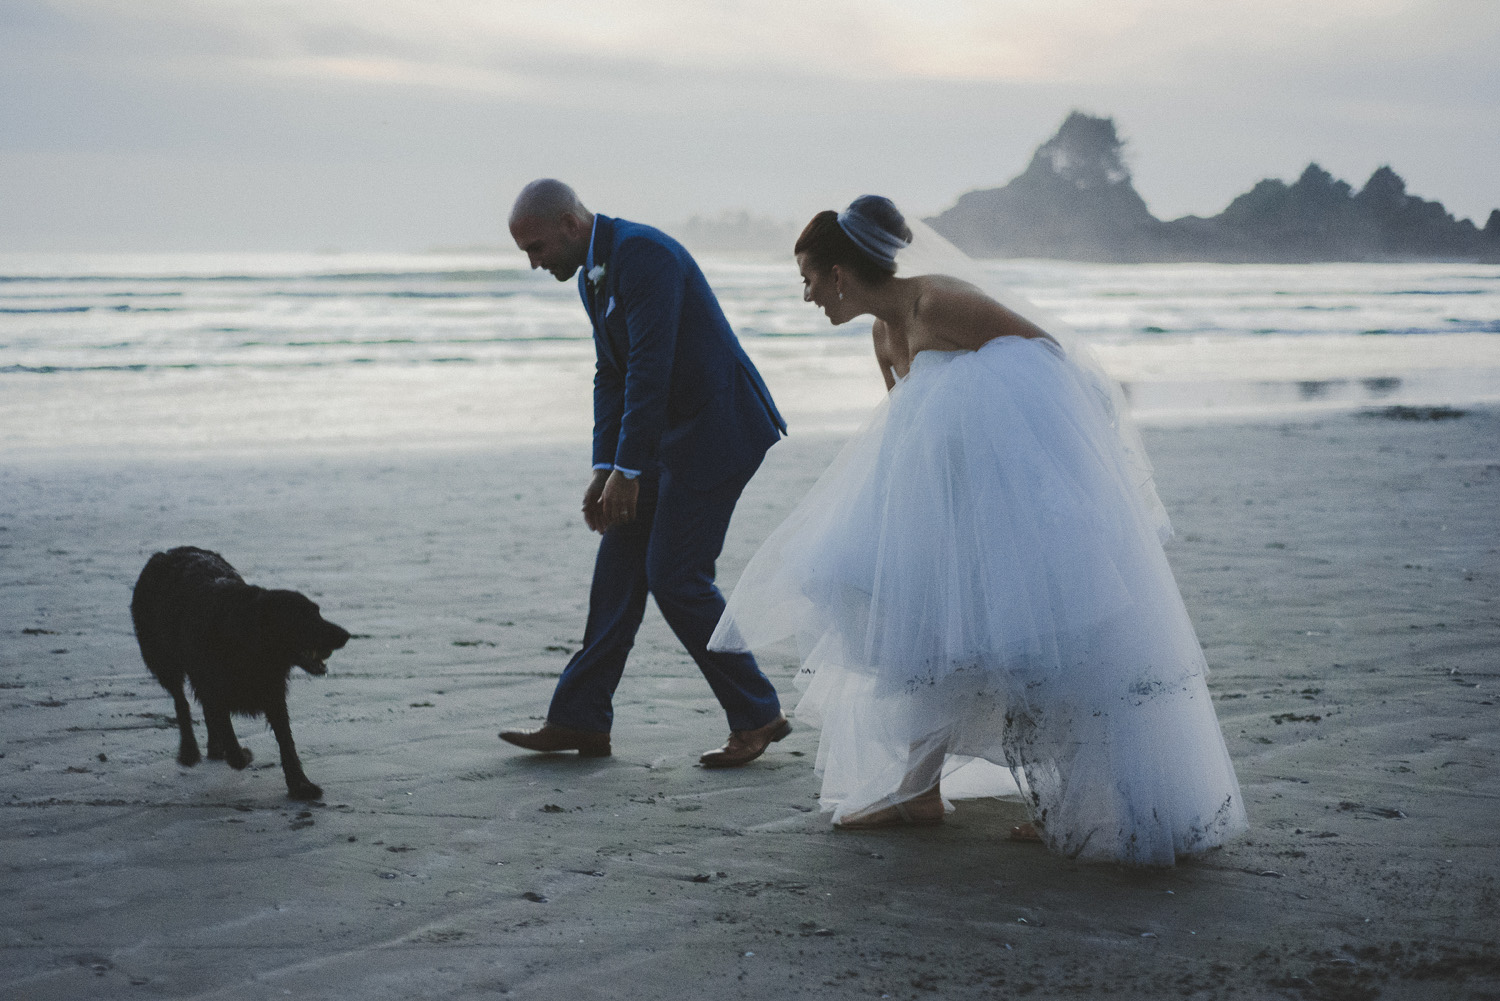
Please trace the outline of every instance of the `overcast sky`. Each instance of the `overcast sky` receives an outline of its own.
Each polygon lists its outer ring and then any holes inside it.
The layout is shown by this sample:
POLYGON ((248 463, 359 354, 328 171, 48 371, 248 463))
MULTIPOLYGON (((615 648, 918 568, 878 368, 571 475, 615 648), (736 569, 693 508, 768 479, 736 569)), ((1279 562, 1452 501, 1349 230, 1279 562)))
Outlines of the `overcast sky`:
POLYGON ((1136 187, 1158 217, 1214 213, 1260 177, 1294 178, 1311 159, 1359 187, 1374 168, 1389 162, 1416 192, 1480 223, 1500 201, 1500 9, 1497 0, 760 0, 655 0, 554 3, 535 0, 0 0, 0 250, 419 249, 504 241, 503 220, 516 189, 535 175, 568 179, 592 208, 662 225, 734 209, 796 222, 867 191, 884 192, 918 215, 943 210, 963 191, 1005 183, 1074 108, 1113 116, 1127 141, 1136 187))

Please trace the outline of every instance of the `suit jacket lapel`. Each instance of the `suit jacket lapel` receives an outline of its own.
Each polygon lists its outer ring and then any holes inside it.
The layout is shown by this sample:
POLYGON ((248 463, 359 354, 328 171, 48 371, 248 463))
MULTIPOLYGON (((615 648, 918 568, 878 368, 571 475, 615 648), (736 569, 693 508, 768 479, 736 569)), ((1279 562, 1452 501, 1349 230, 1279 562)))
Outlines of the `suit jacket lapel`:
POLYGON ((593 267, 604 267, 604 275, 597 284, 588 282, 585 275, 584 284, 585 298, 597 339, 618 367, 623 369, 623 360, 619 356, 615 345, 609 336, 606 321, 609 298, 608 290, 612 282, 610 263, 614 232, 614 220, 601 214, 597 216, 593 244, 593 267))
POLYGON ((592 325, 594 322, 594 306, 589 285, 586 276, 586 269, 581 268, 578 277, 578 292, 592 325))
POLYGON ((614 220, 606 216, 598 215, 595 233, 593 259, 595 267, 603 267, 605 271, 602 279, 593 290, 595 314, 602 328, 608 301, 607 290, 611 283, 609 264, 612 255, 614 232, 614 220))

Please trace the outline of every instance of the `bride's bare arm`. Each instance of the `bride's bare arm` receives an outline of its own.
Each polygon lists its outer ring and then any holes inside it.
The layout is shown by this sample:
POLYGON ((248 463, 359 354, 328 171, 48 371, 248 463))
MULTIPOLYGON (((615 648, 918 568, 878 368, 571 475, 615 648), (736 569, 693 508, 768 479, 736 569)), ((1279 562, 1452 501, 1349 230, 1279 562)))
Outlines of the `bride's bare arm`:
POLYGON ((905 347, 904 338, 895 335, 884 321, 876 319, 872 327, 872 337, 875 355, 888 391, 894 388, 897 375, 904 376, 909 369, 910 357, 905 347))

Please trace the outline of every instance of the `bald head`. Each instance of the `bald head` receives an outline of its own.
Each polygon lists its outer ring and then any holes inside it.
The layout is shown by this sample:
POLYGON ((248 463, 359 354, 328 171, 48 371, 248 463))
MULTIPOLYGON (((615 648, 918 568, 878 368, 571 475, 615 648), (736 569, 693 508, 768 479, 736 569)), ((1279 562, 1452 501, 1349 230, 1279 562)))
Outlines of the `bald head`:
POLYGON ((591 215, 570 186, 555 179, 546 178, 533 181, 525 186, 515 200, 509 220, 513 224, 519 219, 533 219, 546 222, 557 222, 566 214, 592 223, 591 215))
POLYGON ((539 179, 528 184, 517 197, 509 218, 509 230, 518 247, 527 254, 531 267, 545 269, 560 281, 569 281, 586 259, 594 220, 593 215, 583 205, 571 187, 555 179, 539 179))

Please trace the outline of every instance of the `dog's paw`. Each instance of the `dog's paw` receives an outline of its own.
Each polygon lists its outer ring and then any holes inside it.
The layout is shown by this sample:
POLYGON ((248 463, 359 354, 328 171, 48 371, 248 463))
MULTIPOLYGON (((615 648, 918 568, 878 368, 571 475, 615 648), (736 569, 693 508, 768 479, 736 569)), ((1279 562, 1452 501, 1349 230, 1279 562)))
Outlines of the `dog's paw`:
POLYGON ((201 755, 198 748, 196 746, 189 748, 181 748, 176 759, 179 764, 186 767, 193 767, 201 761, 201 755))
POLYGON ((323 796, 323 790, 317 785, 305 779, 299 782, 288 782, 288 797, 295 800, 306 801, 314 801, 321 800, 323 796))
POLYGON ((232 750, 226 750, 224 757, 229 766, 236 770, 241 770, 247 767, 253 759, 253 754, 248 747, 241 746, 232 750))

